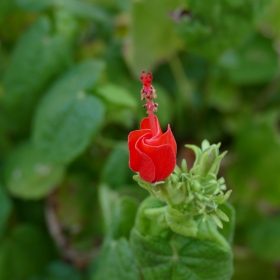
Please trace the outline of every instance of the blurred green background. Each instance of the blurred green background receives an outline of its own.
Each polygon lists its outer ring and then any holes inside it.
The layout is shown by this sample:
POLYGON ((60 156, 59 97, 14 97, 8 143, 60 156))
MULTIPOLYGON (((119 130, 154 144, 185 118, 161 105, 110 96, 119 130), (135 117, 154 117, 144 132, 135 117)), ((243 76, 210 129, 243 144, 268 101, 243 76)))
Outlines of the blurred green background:
MULTIPOLYGON (((279 0, 181 0, 84 0, 0 0, 0 280, 94 280, 100 246, 110 224, 110 213, 106 207, 124 194, 134 197, 137 205, 147 194, 134 183, 128 165, 127 136, 129 132, 139 127, 139 121, 146 115, 140 100, 140 80, 141 70, 152 71, 159 104, 158 116, 163 130, 170 124, 178 144, 178 161, 185 157, 191 165, 194 155, 183 146, 188 143, 200 144, 204 138, 213 143, 222 141, 222 150, 229 151, 223 162, 220 175, 225 177, 229 189, 233 189, 231 201, 236 210, 236 228, 233 247, 235 271, 233 279, 279 279, 280 275, 280 153, 279 126, 280 90, 280 4, 279 0), (100 186, 107 186, 100 193, 100 186)), ((133 217, 128 217, 127 224, 133 223, 133 217)))

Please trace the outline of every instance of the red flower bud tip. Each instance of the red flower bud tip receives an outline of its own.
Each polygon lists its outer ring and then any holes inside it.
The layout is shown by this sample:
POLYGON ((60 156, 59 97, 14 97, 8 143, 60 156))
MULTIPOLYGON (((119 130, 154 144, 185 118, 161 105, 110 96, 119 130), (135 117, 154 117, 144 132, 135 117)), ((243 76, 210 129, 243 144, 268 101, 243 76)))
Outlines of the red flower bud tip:
POLYGON ((165 180, 174 170, 176 162, 177 145, 169 125, 166 132, 162 134, 158 119, 154 114, 158 105, 151 100, 156 98, 155 90, 151 84, 153 78, 150 72, 146 77, 146 72, 142 70, 142 75, 139 79, 143 82, 143 87, 141 91, 141 99, 146 101, 145 105, 142 106, 146 108, 149 117, 143 119, 140 125, 141 129, 131 132, 128 137, 128 145, 130 154, 129 161, 129 165, 132 170, 139 173, 140 177, 146 181, 152 183, 165 180))

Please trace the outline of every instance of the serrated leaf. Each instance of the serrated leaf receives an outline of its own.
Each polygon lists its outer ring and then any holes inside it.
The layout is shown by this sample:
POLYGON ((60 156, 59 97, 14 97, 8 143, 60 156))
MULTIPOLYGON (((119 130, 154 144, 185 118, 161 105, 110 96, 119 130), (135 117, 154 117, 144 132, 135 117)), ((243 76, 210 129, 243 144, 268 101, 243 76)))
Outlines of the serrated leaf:
POLYGON ((43 90, 52 77, 61 71, 65 66, 69 64, 69 58, 70 46, 68 40, 59 34, 53 33, 53 27, 50 19, 46 17, 40 17, 22 37, 17 44, 13 53, 11 61, 3 77, 3 87, 4 93, 1 101, 1 105, 5 114, 9 116, 10 120, 10 129, 17 130, 22 130, 27 126, 37 101, 43 90))
POLYGON ((210 280, 229 280, 233 272, 232 263, 232 253, 214 242, 210 241, 197 239, 189 237, 189 238, 179 235, 173 234, 169 241, 159 236, 142 236, 136 229, 132 229, 130 241, 132 250, 137 260, 137 263, 140 268, 145 280, 163 279, 178 280, 186 279, 191 280, 205 279, 210 280))
POLYGON ((51 162, 46 155, 33 147, 30 143, 25 143, 15 149, 9 155, 5 168, 5 185, 10 193, 15 196, 26 199, 38 199, 43 197, 50 193, 64 177, 64 166, 62 165, 51 162))
POLYGON ((108 239, 104 245, 100 258, 98 261, 99 265, 97 271, 90 280, 105 280, 103 279, 118 280, 122 279, 131 280, 139 280, 139 275, 137 267, 128 242, 125 238, 121 238, 117 240, 108 239))
POLYGON ((94 135, 98 130, 103 119, 105 109, 102 102, 96 97, 87 94, 85 91, 94 87, 99 77, 104 66, 101 62, 95 61, 88 61, 77 66, 68 73, 52 87, 40 104, 35 118, 33 134, 33 138, 35 143, 38 148, 48 153, 50 157, 55 161, 64 163, 68 163, 83 152, 89 145, 94 135))

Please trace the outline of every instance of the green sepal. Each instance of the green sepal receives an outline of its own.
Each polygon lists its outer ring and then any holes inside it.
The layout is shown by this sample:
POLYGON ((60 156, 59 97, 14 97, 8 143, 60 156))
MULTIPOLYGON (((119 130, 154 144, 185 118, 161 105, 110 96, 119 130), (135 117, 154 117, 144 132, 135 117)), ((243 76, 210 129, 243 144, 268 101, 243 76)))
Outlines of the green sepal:
POLYGON ((223 235, 220 233, 214 220, 209 218, 208 218, 204 221, 202 217, 200 215, 196 220, 198 228, 197 236, 196 237, 203 240, 209 240, 214 242, 218 244, 226 250, 230 250, 230 245, 223 235))
POLYGON ((181 168, 183 173, 188 173, 188 168, 187 163, 185 159, 183 159, 181 164, 181 168))
POLYGON ((214 201, 216 202, 214 203, 221 204, 225 204, 223 203, 227 202, 228 198, 229 198, 231 193, 232 193, 232 190, 227 191, 225 194, 223 194, 219 195, 214 201))

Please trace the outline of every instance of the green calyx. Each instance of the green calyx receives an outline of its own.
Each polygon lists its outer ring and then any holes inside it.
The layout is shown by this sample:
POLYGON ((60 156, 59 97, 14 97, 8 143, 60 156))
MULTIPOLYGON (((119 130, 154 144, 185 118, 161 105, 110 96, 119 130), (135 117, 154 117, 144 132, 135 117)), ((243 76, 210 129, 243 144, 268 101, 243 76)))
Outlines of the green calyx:
POLYGON ((231 190, 226 192, 226 187, 224 178, 217 178, 221 160, 225 156, 226 152, 219 154, 219 150, 220 144, 216 144, 210 145, 208 141, 204 140, 201 148, 193 145, 185 145, 194 151, 196 159, 192 168, 189 171, 185 160, 182 161, 181 168, 177 166, 169 177, 163 182, 150 183, 143 180, 139 175, 135 175, 134 179, 142 187, 148 190, 153 197, 166 203, 161 210, 147 211, 146 215, 150 220, 154 220, 162 227, 168 227, 173 231, 182 235, 189 236, 197 236, 197 221, 202 219, 204 223, 209 217, 218 227, 223 228, 222 221, 229 222, 228 216, 217 207, 226 202, 231 194, 231 190))

